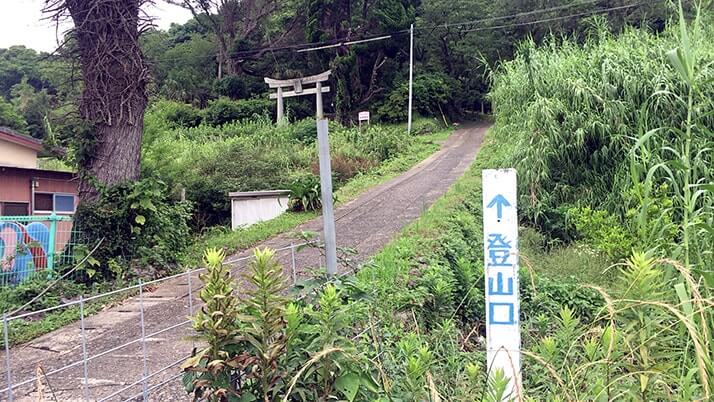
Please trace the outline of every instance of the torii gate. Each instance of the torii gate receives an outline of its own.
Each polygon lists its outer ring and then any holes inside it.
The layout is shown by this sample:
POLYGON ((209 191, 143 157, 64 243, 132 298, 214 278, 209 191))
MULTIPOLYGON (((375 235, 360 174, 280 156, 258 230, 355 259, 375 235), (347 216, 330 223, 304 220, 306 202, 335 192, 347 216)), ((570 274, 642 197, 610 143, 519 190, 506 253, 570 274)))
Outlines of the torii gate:
POLYGON ((277 89, 276 93, 270 93, 270 99, 277 99, 277 123, 284 123, 284 98, 305 95, 316 94, 316 115, 317 119, 322 119, 324 115, 323 112, 322 93, 329 93, 331 87, 327 86, 322 87, 322 83, 328 80, 332 70, 329 70, 316 75, 300 78, 281 80, 265 77, 264 80, 269 87, 277 89), (316 87, 304 89, 302 85, 315 83, 316 87), (283 89, 292 89, 286 91, 283 89))
POLYGON ((328 70, 320 74, 307 77, 284 80, 279 80, 265 77, 264 80, 270 88, 277 88, 276 93, 270 94, 270 99, 277 99, 277 123, 281 125, 284 121, 284 109, 283 98, 312 94, 316 94, 316 107, 319 167, 320 167, 321 199, 322 203, 323 225, 327 274, 331 277, 337 274, 336 238, 333 205, 331 161, 329 151, 328 128, 328 121, 324 118, 322 97, 322 93, 328 93, 331 89, 321 83, 327 81, 332 71, 328 70), (316 84, 314 88, 303 89, 303 84, 316 84), (284 88, 293 89, 286 92, 282 91, 284 88))

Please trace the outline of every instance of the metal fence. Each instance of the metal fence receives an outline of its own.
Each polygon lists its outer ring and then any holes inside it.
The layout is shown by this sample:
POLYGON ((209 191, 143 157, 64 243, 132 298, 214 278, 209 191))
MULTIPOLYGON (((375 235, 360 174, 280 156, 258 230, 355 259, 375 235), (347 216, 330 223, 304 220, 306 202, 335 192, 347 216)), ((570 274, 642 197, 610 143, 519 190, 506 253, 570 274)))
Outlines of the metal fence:
MULTIPOLYGON (((51 386, 61 384, 60 396, 54 395, 46 400, 123 401, 150 400, 154 392, 180 378, 182 374, 178 366, 191 355, 196 341, 182 341, 190 332, 190 318, 198 306, 197 294, 203 286, 197 275, 206 269, 201 268, 111 291, 106 293, 85 297, 42 310, 10 316, 4 315, 2 319, 2 338, 4 345, 3 367, 6 386, 0 389, 0 397, 12 402, 16 400, 40 400, 43 394, 55 393, 51 386), (53 312, 66 311, 76 310, 79 328, 72 324, 61 329, 74 339, 63 357, 33 358, 25 349, 10 347, 10 338, 15 324, 36 319, 53 312), (97 323, 90 322, 101 315, 91 316, 87 310, 109 299, 125 296, 123 312, 135 313, 132 317, 101 336, 92 336, 92 331, 97 331, 97 323), (109 389, 94 389, 90 383, 91 373, 99 368, 105 374, 116 374, 122 378, 121 384, 109 389), (159 336, 171 340, 174 352, 169 356, 151 348, 159 336), (163 286, 173 289, 175 297, 158 302, 163 296, 148 294, 147 289, 155 289, 155 294, 162 288, 157 286, 173 282, 173 286, 163 286), (116 364, 117 358, 128 359, 135 363, 122 368, 120 373, 113 373, 106 368, 116 364), (135 336, 125 337, 126 332, 135 336)), ((298 257, 311 259, 318 266, 322 266, 322 253, 316 253, 313 248, 321 246, 316 242, 289 245, 275 249, 277 257, 284 265, 293 285, 297 282, 296 261, 298 257)), ((246 265, 254 258, 250 255, 225 261, 238 269, 246 265)), ((160 396, 153 400, 174 399, 160 396)))
POLYGON ((53 214, 40 216, 0 216, 0 287, 16 285, 36 275, 51 275, 60 268, 74 263, 74 254, 78 239, 78 233, 73 227, 72 217, 53 214))

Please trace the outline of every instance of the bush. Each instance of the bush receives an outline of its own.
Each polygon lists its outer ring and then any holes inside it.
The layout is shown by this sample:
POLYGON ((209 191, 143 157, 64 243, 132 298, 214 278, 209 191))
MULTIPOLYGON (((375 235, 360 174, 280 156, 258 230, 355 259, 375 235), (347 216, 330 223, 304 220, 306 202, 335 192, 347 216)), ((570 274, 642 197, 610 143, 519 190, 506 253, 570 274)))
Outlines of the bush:
POLYGON ((584 240, 609 257, 613 259, 618 259, 629 256, 635 243, 633 236, 624 228, 617 217, 603 210, 593 210, 587 207, 582 207, 578 208, 572 208, 567 211, 567 221, 575 227, 578 237, 584 240))
POLYGON ((289 205, 290 209, 297 212, 302 211, 311 211, 320 209, 322 207, 320 179, 316 176, 305 176, 295 180, 290 186, 289 205))
POLYGON ((201 124, 202 120, 202 113, 200 109, 195 108, 189 104, 168 100, 161 100, 151 105, 147 113, 147 119, 158 119, 166 123, 169 128, 190 127, 195 127, 201 124))
POLYGON ((414 120, 412 126, 412 135, 425 135, 433 133, 438 131, 443 128, 443 123, 436 118, 423 118, 414 120))
MULTIPOLYGON (((441 117, 442 113, 448 112, 448 105, 452 102, 453 87, 455 84, 448 76, 438 73, 431 73, 418 76, 414 78, 413 87, 413 102, 414 110, 419 114, 423 116, 436 116, 441 117)), ((407 120, 408 96, 408 83, 403 83, 391 91, 381 106, 377 110, 380 120, 388 122, 403 122, 407 120)))
POLYGON ((268 99, 250 99, 234 101, 225 97, 211 101, 205 111, 205 122, 210 125, 219 126, 231 122, 250 119, 261 116, 273 117, 274 102, 268 99))
MULTIPOLYGON (((673 29, 658 35, 642 30, 629 29, 617 37, 605 32, 594 35, 584 43, 556 38, 537 48, 531 40, 522 45, 514 60, 502 64, 495 77, 491 97, 496 115, 495 134, 518 142, 518 151, 510 160, 520 170, 519 183, 525 214, 534 222, 563 204, 580 204, 609 211, 624 217, 626 205, 622 197, 631 190, 638 175, 644 176, 658 163, 681 163, 670 151, 683 149, 681 136, 668 127, 684 127, 687 116, 687 102, 681 100, 687 92, 686 84, 668 62, 667 52, 678 44, 673 29), (644 153, 640 161, 636 157, 638 149, 644 153)), ((702 79, 692 124, 702 128, 714 126, 711 98, 714 88, 711 80, 702 79)), ((714 31, 705 28, 697 48, 699 60, 711 60, 714 55, 714 31)), ((693 152, 711 147, 711 134, 703 129, 692 131, 690 147, 693 152)), ((670 181, 665 171, 678 165, 674 164, 665 169, 652 170, 653 188, 670 181)), ((713 170, 704 168, 701 182, 713 182, 713 170)), ((712 75, 702 67, 701 77, 712 75)), ((701 158, 698 163, 707 164, 707 158, 701 158)))
POLYGON ((292 173, 287 164, 281 160, 284 156, 279 154, 284 150, 280 148, 253 148, 249 142, 240 139, 221 143, 223 149, 216 149, 214 156, 195 160, 195 164, 186 171, 181 179, 186 189, 188 198, 195 203, 196 209, 194 225, 199 228, 211 225, 226 223, 230 217, 230 202, 228 198, 228 193, 234 191, 245 191, 270 190, 286 188, 291 181, 292 173))
POLYGON ((103 189, 98 201, 81 203, 75 216, 77 228, 85 240, 84 243, 91 249, 99 239, 103 239, 97 250, 92 256, 99 264, 84 270, 85 280, 94 281, 105 279, 125 279, 133 275, 156 276, 172 268, 177 262, 182 251, 186 249, 189 239, 189 229, 187 224, 191 209, 187 203, 171 204, 166 195, 166 187, 162 182, 146 179, 140 181, 103 189))
POLYGON ((247 90, 245 82, 242 78, 236 75, 229 75, 219 80, 215 80, 213 86, 214 92, 223 97, 227 97, 231 99, 244 99, 247 95, 247 90))
POLYGON ((181 365, 184 372, 183 383, 188 393, 194 394, 195 399, 220 400, 267 401, 290 400, 313 401, 330 398, 347 401, 360 400, 376 400, 378 390, 367 355, 358 352, 351 338, 356 312, 354 306, 345 305, 338 289, 329 284, 319 291, 319 308, 292 303, 284 295, 288 285, 281 266, 277 262, 274 251, 266 249, 255 251, 246 276, 249 288, 241 299, 235 295, 230 267, 223 264, 224 253, 210 249, 206 254, 207 270, 200 278, 207 286, 199 293, 206 306, 193 318, 193 326, 203 346, 181 365))

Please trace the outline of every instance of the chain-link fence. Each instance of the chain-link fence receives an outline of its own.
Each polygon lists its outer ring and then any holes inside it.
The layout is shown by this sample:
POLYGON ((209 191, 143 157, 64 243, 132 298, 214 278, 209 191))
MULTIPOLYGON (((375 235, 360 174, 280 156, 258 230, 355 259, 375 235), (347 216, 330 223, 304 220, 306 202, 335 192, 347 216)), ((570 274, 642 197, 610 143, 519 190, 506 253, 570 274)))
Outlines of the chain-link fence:
MULTIPOLYGON (((72 400, 94 401, 173 400, 186 396, 178 380, 183 375, 179 365, 189 357, 197 344, 188 337, 192 335, 190 318, 201 305, 198 295, 203 285, 198 275, 206 269, 194 269, 185 272, 96 295, 76 299, 51 307, 35 311, 2 316, 0 322, 0 400, 17 401, 40 400, 46 394, 48 400, 72 400), (77 322, 66 326, 49 337, 40 338, 28 344, 11 347, 14 330, 27 323, 41 319, 51 313, 76 314, 77 322), (115 304, 117 300, 124 300, 101 314, 91 315, 100 305, 115 304), (172 385, 179 388, 179 396, 161 394, 172 385)), ((307 280, 312 275, 307 272, 298 272, 298 266, 323 267, 322 245, 319 240, 275 248, 276 257, 283 265, 286 278, 293 285, 302 278, 307 280)), ((254 257, 249 254, 224 261, 237 273, 242 272, 254 257)))
POLYGON ((51 275, 62 268, 74 263, 75 250, 79 236, 73 225, 71 216, 50 215, 22 216, 0 216, 0 287, 16 285, 36 275, 51 275))

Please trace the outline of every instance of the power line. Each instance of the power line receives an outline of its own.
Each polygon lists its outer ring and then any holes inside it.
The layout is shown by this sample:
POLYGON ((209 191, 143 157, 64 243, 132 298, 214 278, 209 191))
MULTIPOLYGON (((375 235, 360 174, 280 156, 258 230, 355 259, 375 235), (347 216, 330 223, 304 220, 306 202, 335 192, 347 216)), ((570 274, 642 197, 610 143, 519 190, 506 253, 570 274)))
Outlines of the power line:
POLYGON ((530 25, 561 20, 566 19, 592 15, 604 12, 616 11, 636 7, 643 5, 650 4, 663 0, 652 0, 654 1, 636 3, 599 10, 594 10, 566 16, 562 16, 520 23, 498 25, 496 26, 475 28, 466 30, 461 32, 471 32, 495 29, 501 29, 505 28, 530 25))
MULTIPOLYGON (((273 47, 263 47, 234 52, 229 58, 236 59, 248 57, 267 52, 292 51, 299 53, 328 49, 337 47, 388 39, 409 33, 409 29, 376 35, 366 36, 357 39, 346 37, 330 40, 273 47)), ((522 17, 558 11, 574 7, 598 3, 604 0, 589 0, 581 2, 506 15, 461 22, 440 24, 415 28, 415 31, 431 30, 462 26, 467 26, 522 17)), ((472 28, 460 32, 468 32, 494 30, 512 27, 525 26, 604 13, 637 7, 644 5, 658 3, 665 0, 651 0, 625 5, 594 10, 573 14, 531 21, 472 28)), ((160 61, 181 60, 186 58, 165 58, 160 61)), ((216 58, 212 54, 204 58, 216 58)))
MULTIPOLYGON (((440 24, 415 28, 415 31, 431 30, 466 25, 472 25, 526 16, 558 11, 570 8, 592 4, 600 2, 605 0, 585 0, 585 1, 547 8, 534 10, 512 14, 454 23, 440 24)), ((317 47, 313 50, 319 50, 337 47, 341 46, 341 43, 351 38, 347 37, 318 42, 288 45, 280 47, 259 48, 236 52, 234 56, 248 56, 254 53, 258 53, 268 51, 277 51, 294 50, 301 52, 304 47, 317 47)), ((395 36, 405 35, 409 33, 409 29, 405 29, 386 33, 362 37, 360 40, 353 42, 365 42, 388 36, 394 37, 395 36)), ((657 2, 662 0, 653 0, 657 2)))
POLYGON ((491 22, 520 17, 564 10, 570 8, 592 4, 600 2, 605 0, 588 0, 577 3, 571 3, 559 6, 535 10, 508 15, 492 17, 455 23, 448 23, 423 27, 415 28, 415 30, 428 30, 440 28, 446 28, 454 26, 473 25, 487 22, 491 22))

